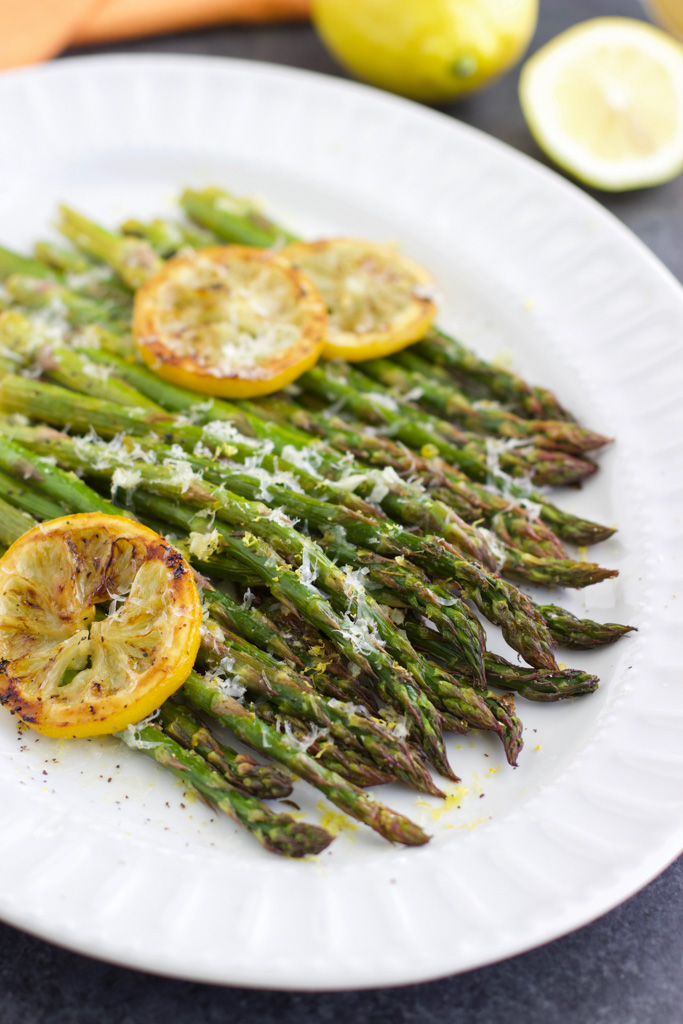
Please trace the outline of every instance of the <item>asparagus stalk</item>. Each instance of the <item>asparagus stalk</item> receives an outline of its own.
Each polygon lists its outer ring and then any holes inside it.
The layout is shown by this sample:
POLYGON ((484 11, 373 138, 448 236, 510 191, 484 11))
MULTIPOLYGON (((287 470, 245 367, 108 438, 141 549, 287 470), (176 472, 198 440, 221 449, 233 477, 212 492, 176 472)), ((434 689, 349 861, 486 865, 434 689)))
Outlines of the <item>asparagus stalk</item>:
POLYGON ((306 678, 296 675, 289 669, 252 645, 234 635, 223 635, 223 640, 213 636, 205 640, 201 649, 202 660, 212 666, 228 665, 230 673, 252 693, 268 699, 275 704, 279 712, 291 717, 308 720, 329 731, 332 736, 350 750, 365 751, 377 765, 392 772, 420 790, 440 795, 429 775, 415 759, 405 744, 397 741, 388 728, 371 718, 363 709, 320 696, 306 678))
POLYGON ((541 557, 566 558, 567 553, 559 540, 542 521, 532 521, 524 508, 474 482, 439 458, 426 458, 389 437, 357 429, 338 416, 325 414, 300 406, 288 397, 286 401, 270 396, 252 404, 261 416, 295 426, 310 435, 324 438, 328 444, 342 453, 351 454, 370 465, 393 469, 402 477, 417 478, 432 496, 455 511, 468 523, 485 523, 508 545, 541 557))
POLYGON ((6 439, 0 429, 0 470, 20 478, 28 479, 43 492, 73 511, 86 512, 98 511, 113 515, 125 514, 122 510, 104 499, 85 484, 73 473, 62 470, 47 459, 38 456, 6 439))
POLYGON ((579 544, 590 544, 606 539, 616 531, 612 528, 580 519, 555 507, 543 495, 533 494, 533 502, 542 519, 531 519, 525 507, 515 504, 512 492, 525 504, 528 500, 514 480, 506 481, 507 494, 498 494, 491 487, 477 483, 439 457, 437 452, 426 449, 426 456, 386 436, 357 429, 338 416, 325 414, 271 397, 252 404, 262 416, 288 423, 306 432, 326 439, 331 446, 342 452, 351 453, 373 465, 389 466, 405 477, 417 475, 435 498, 452 507, 468 522, 481 521, 489 525, 503 541, 539 557, 566 558, 566 551, 544 520, 548 520, 563 538, 579 544))
POLYGON ((281 733, 258 718, 254 712, 245 708, 234 698, 222 690, 219 679, 206 680, 193 672, 182 688, 183 695, 196 707, 232 730, 242 742, 286 765, 293 772, 316 787, 332 802, 346 813, 372 828, 389 841, 410 845, 421 845, 429 840, 421 828, 402 815, 373 800, 361 789, 347 782, 286 740, 281 733))
POLYGON ((161 267, 162 263, 152 247, 145 240, 132 237, 117 235, 97 225, 81 214, 63 204, 59 208, 56 226, 60 232, 81 249, 111 265, 116 271, 127 286, 134 290, 141 286, 147 279, 161 267))
POLYGON ((554 672, 528 671, 524 666, 514 665, 501 656, 489 653, 487 657, 487 679, 491 685, 504 689, 514 690, 522 696, 530 700, 547 702, 583 696, 593 692, 598 688, 598 678, 588 673, 574 669, 565 669, 554 672))
POLYGON ((344 659, 334 645, 310 623, 293 609, 284 605, 267 592, 259 592, 259 608, 273 621, 277 622, 279 632, 295 652, 305 669, 306 674, 317 690, 327 696, 365 706, 372 712, 376 707, 376 696, 370 683, 360 673, 357 667, 344 659))
MULTIPOLYGON (((508 642, 536 667, 555 667, 551 642, 543 620, 527 597, 509 584, 456 554, 449 546, 435 538, 420 538, 390 523, 377 523, 349 510, 297 495, 276 483, 268 483, 272 499, 283 506, 289 514, 303 519, 318 528, 327 529, 333 524, 343 527, 354 545, 374 548, 379 554, 407 556, 430 571, 455 581, 490 621, 500 625, 508 642)), ((290 549, 294 545, 303 554, 302 538, 294 530, 277 522, 268 511, 239 502, 233 489, 228 495, 205 481, 195 481, 194 491, 184 490, 180 495, 191 501, 212 503, 219 518, 243 525, 257 518, 260 530, 271 540, 275 538, 290 549)), ((150 424, 148 416, 134 417, 135 410, 118 410, 108 404, 80 398, 71 408, 81 407, 84 424, 98 409, 99 418, 110 433, 127 418, 139 428, 158 428, 157 420, 150 424)), ((56 390, 32 381, 27 387, 22 378, 14 378, 24 393, 55 395, 55 399, 39 413, 54 422, 64 415, 62 422, 74 422, 74 412, 63 413, 70 396, 54 394, 56 390), (58 411, 58 398, 63 407, 58 411)), ((166 468, 140 464, 137 471, 150 487, 177 496, 178 477, 166 468)), ((79 469, 92 469, 88 452, 62 441, 58 446, 63 458, 69 457, 79 469)), ((255 495, 261 492, 262 480, 249 480, 248 474, 240 474, 240 479, 230 475, 230 487, 255 495)), ((335 574, 334 569, 320 552, 317 558, 326 583, 343 589, 343 582, 335 574)), ((0 395, 7 404, 12 378, 6 377, 0 385, 0 395)), ((111 475, 116 457, 112 452, 109 466, 98 467, 97 472, 111 475)))
POLYGON ((270 620, 256 608, 243 606, 221 591, 213 589, 205 589, 203 595, 204 604, 210 609, 212 615, 233 631, 276 657, 300 666, 302 662, 270 620))
POLYGON ((183 208, 189 217, 205 228, 209 229, 222 240, 263 248, 268 248, 278 244, 296 241, 297 237, 267 218, 253 201, 235 197, 223 190, 215 188, 208 188, 201 191, 188 189, 183 192, 180 201, 183 208))
MULTIPOLYGON (((331 753, 339 765, 344 765, 367 785, 387 780, 386 767, 395 769, 395 773, 426 792, 442 795, 405 745, 377 722, 338 702, 325 702, 312 691, 306 680, 294 676, 271 658, 245 642, 241 644, 234 638, 230 648, 215 640, 203 649, 211 651, 222 660, 230 658, 230 670, 241 683, 272 698, 279 697, 282 711, 300 713, 322 724, 345 742, 368 751, 384 771, 371 770, 362 757, 354 758, 352 752, 332 748, 331 753)), ((167 710, 161 714, 175 723, 176 732, 172 734, 183 743, 189 734, 191 747, 200 743, 213 752, 212 762, 219 758, 221 768, 225 771, 225 752, 208 734, 197 734, 197 723, 179 722, 179 712, 167 710)), ((14 525, 15 531, 32 525, 36 522, 9 507, 10 513, 5 522, 14 525)), ((8 543, 15 539, 15 534, 8 534, 8 543)))
POLYGON ((51 241, 37 241, 34 246, 34 253, 36 260, 45 265, 59 276, 66 273, 82 274, 92 268, 92 263, 82 254, 75 250, 61 246, 51 241))
MULTIPOLYGON (((396 703, 408 716, 428 755, 444 774, 452 776, 443 745, 439 715, 425 695, 416 690, 410 673, 385 654, 364 625, 357 621, 355 629, 360 629, 360 635, 348 632, 353 626, 339 618, 320 592, 302 580, 289 567, 278 565, 277 554, 249 533, 243 538, 233 537, 231 530, 221 525, 219 529, 225 543, 240 560, 255 569, 274 593, 279 591, 324 631, 343 654, 358 664, 361 669, 376 676, 383 698, 396 703)), ((103 499, 74 475, 51 466, 40 457, 0 438, 0 468, 19 467, 40 478, 41 488, 51 495, 62 495, 76 511, 106 511, 120 515, 120 510, 103 499)), ((242 513, 241 526, 245 526, 255 518, 267 524, 279 525, 268 519, 271 510, 259 505, 252 507, 235 496, 220 510, 237 523, 242 513)), ((166 511, 159 517, 193 531, 193 516, 172 503, 166 503, 166 511)), ((302 538, 288 527, 277 531, 285 543, 302 544, 302 538)), ((330 575, 339 572, 330 562, 328 568, 330 575)), ((321 550, 317 561, 328 562, 321 550)), ((99 472, 111 474, 111 466, 99 472)), ((194 526, 204 526, 200 517, 194 526)), ((166 483, 173 483, 166 474, 166 483)))
POLYGON ((55 519, 68 513, 68 508, 50 499, 30 485, 0 471, 0 491, 6 500, 29 515, 39 520, 55 519))
MULTIPOLYGON (((233 404, 210 398, 198 405, 196 393, 167 383, 146 368, 118 358, 108 351, 87 350, 86 355, 93 361, 114 366, 119 377, 170 412, 190 412, 198 423, 225 420, 234 424, 245 435, 272 442, 279 454, 287 446, 310 449, 310 433, 323 433, 332 446, 342 452, 352 452, 362 461, 391 467, 409 476, 417 474, 431 481, 436 476, 443 486, 439 494, 432 488, 432 494, 470 521, 482 520, 490 523, 503 540, 521 544, 531 554, 541 557, 566 557, 566 552, 547 526, 552 526, 558 535, 576 544, 592 544, 612 536, 614 529, 576 517, 555 507, 542 495, 533 492, 529 497, 521 484, 505 480, 506 495, 496 494, 439 459, 436 449, 426 458, 388 438, 350 431, 340 440, 339 427, 350 428, 348 424, 336 417, 329 419, 337 433, 330 436, 323 417, 293 406, 295 416, 309 416, 305 421, 288 420, 289 433, 283 434, 262 421, 269 407, 265 402, 233 404), (530 497, 540 510, 541 521, 530 522, 523 509, 514 503, 511 494, 524 501, 530 497)), ((316 450, 323 471, 335 476, 334 459, 324 450, 316 450)), ((485 479, 488 468, 479 462, 477 473, 485 479)), ((280 403, 282 410, 289 403, 280 403)))
POLYGON ((616 527, 608 527, 567 513, 553 505, 540 495, 532 494, 531 499, 535 502, 539 497, 540 514, 545 523, 563 540, 578 545, 590 545, 608 539, 616 532, 616 527))
POLYGON ((196 226, 159 218, 146 223, 133 219, 128 220, 121 225, 121 230, 123 234, 146 239, 155 251, 161 258, 166 259, 174 255, 183 248, 204 248, 217 244, 216 236, 212 233, 196 226))
MULTIPOLYGON (((24 512, 0 498, 0 545, 4 549, 10 546, 16 539, 36 525, 36 520, 30 515, 24 512)), ((0 494, 2 491, 2 484, 0 480, 0 494)))
POLYGON ((382 770, 370 759, 359 751, 341 747, 329 739, 324 732, 320 737, 303 722, 288 714, 284 722, 278 711, 277 707, 267 700, 259 700, 253 706, 259 718, 279 731, 283 731, 322 766, 338 775, 345 780, 361 788, 387 784, 396 780, 386 769, 382 770))
POLYGON ((569 421, 525 420, 491 402, 474 402, 453 385, 449 387, 430 378, 431 365, 412 352, 406 351, 394 356, 393 360, 385 359, 371 359, 361 365, 362 372, 400 396, 416 403, 435 415, 455 420, 467 430, 508 438, 528 438, 535 444, 557 447, 578 455, 600 448, 608 443, 608 439, 569 421))
POLYGON ((86 327, 92 325, 106 326, 110 331, 121 333, 129 330, 130 315, 128 307, 115 300, 109 299, 98 299, 82 295, 61 282, 45 278, 15 274, 5 280, 5 288, 14 301, 30 309, 50 309, 76 327, 86 327))
POLYGON ((165 732, 186 749, 194 750, 216 769, 236 788, 260 799, 276 799, 289 796, 293 788, 291 779, 275 766, 259 764, 249 755, 239 753, 219 742, 188 708, 173 701, 167 701, 161 706, 159 721, 165 732))
POLYGON ((600 623, 587 619, 581 619, 559 606, 550 604, 538 606, 540 611, 544 618, 557 644, 562 647, 580 650, 586 650, 612 643, 629 632, 634 631, 635 627, 612 623, 600 623))
POLYGON ((163 409, 150 399, 111 374, 107 367, 93 362, 79 353, 63 346, 55 346, 42 351, 38 358, 38 364, 50 380, 65 387, 79 391, 85 387, 88 393, 93 397, 127 406, 152 410, 163 415, 163 409))
POLYGON ((152 725, 141 724, 117 735, 133 749, 139 750, 172 772, 192 790, 200 794, 212 806, 221 810, 247 829, 268 850, 287 856, 297 858, 322 852, 334 838, 323 829, 294 819, 290 814, 276 814, 254 796, 248 795, 231 786, 227 779, 212 767, 198 754, 181 746, 169 735, 152 725))
POLYGON ((415 408, 379 388, 359 371, 346 364, 334 363, 315 367, 300 377, 297 383, 320 398, 333 403, 344 402, 344 408, 370 425, 391 431, 393 436, 419 451, 426 446, 479 482, 486 483, 491 474, 495 480, 496 471, 487 467, 487 454, 495 454, 502 469, 524 478, 529 472, 535 484, 557 486, 580 482, 596 471, 596 464, 559 451, 525 446, 511 450, 507 442, 499 451, 493 438, 488 443, 476 435, 463 434, 447 422, 415 408))
POLYGON ((581 562, 568 559, 558 559, 538 558, 527 553, 505 548, 502 552, 503 556, 500 571, 511 579, 529 584, 544 586, 560 586, 580 589, 619 575, 618 571, 604 568, 595 563, 581 562))
MULTIPOLYGON (((575 669, 533 670, 526 666, 514 665, 501 656, 486 652, 485 663, 487 685, 515 691, 527 699, 538 702, 552 702, 593 693, 598 686, 597 677, 575 669)), ((416 622, 406 621, 405 625, 406 631, 414 644, 445 665, 454 673, 467 671, 463 661, 435 632, 416 622)))
POLYGON ((515 713, 513 699, 508 695, 502 696, 488 692, 486 698, 488 706, 498 722, 502 731, 502 739, 508 763, 513 766, 517 766, 517 759, 523 745, 523 725, 515 713))
POLYGON ((518 376, 488 363, 462 344, 433 326, 424 339, 415 346, 416 353, 429 362, 450 369, 466 390, 470 383, 482 389, 484 395, 497 399, 511 406, 514 412, 529 418, 545 420, 549 419, 570 421, 574 418, 565 410, 551 392, 543 388, 531 387, 518 376))
POLYGON ((43 262, 25 257, 6 248, 0 246, 0 280, 4 282, 12 275, 20 274, 32 277, 56 278, 55 271, 43 262))

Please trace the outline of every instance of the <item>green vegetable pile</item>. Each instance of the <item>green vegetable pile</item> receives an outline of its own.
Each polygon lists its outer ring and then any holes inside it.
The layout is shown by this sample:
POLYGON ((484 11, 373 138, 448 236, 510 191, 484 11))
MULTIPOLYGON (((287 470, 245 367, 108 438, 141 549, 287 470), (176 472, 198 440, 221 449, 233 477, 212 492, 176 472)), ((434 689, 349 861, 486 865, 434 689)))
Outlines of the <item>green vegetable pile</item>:
POLYGON ((325 849, 332 835, 264 804, 292 792, 292 773, 316 787, 333 803, 390 841, 418 846, 429 839, 419 826, 370 797, 365 788, 396 780, 421 792, 442 795, 428 768, 456 780, 444 747, 444 731, 488 730, 498 735, 512 766, 522 747, 522 728, 510 694, 545 703, 590 694, 599 684, 594 675, 557 666, 554 646, 587 649, 614 642, 632 627, 580 619, 554 603, 534 603, 515 583, 582 588, 617 573, 568 556, 564 542, 586 546, 611 536, 613 529, 574 516, 549 501, 548 488, 584 481, 598 469, 590 454, 608 440, 578 425, 552 394, 492 365, 437 328, 401 354, 357 364, 321 363, 285 391, 266 398, 230 402, 200 395, 166 382, 138 361, 130 332, 133 291, 178 250, 234 242, 266 248, 293 238, 247 202, 211 189, 183 194, 184 221, 127 222, 116 235, 63 207, 57 225, 73 246, 39 242, 31 259, 0 248, 3 311, 0 318, 0 543, 8 545, 36 522, 76 512, 99 511, 131 514, 170 539, 200 575, 205 613, 202 643, 194 673, 154 719, 129 728, 124 739, 169 769, 277 853, 298 857, 325 849), (526 665, 487 651, 484 625, 475 611, 497 627, 526 665), (219 724, 269 760, 265 765, 217 740, 206 722, 219 724))

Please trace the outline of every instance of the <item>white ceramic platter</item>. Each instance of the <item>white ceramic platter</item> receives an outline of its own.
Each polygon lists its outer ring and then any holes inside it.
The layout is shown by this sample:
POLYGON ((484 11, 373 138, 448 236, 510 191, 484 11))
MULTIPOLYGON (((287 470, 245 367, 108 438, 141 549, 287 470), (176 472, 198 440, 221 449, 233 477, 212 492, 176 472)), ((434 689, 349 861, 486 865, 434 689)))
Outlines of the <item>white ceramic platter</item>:
MULTIPOLYGON (((500 746, 487 736, 451 743, 451 760, 464 781, 444 806, 395 787, 380 791, 383 799, 418 819, 435 837, 421 850, 393 849, 363 827, 346 828, 317 862, 290 863, 265 853, 228 820, 216 820, 152 763, 110 741, 58 743, 17 731, 11 716, 0 715, 0 917, 72 949, 130 966, 184 978, 253 986, 312 989, 390 985, 425 980, 491 962, 555 938, 607 911, 653 878, 681 851, 683 831, 683 717, 681 601, 683 478, 683 290, 633 236, 573 186, 497 142, 441 115, 357 85, 267 65, 188 57, 115 57, 69 61, 0 78, 0 241, 21 249, 44 235, 56 203, 63 199, 112 225, 127 217, 168 212, 181 186, 219 183, 235 192, 260 195, 279 220, 310 236, 343 233, 400 241, 408 253, 433 269, 443 296, 442 323, 488 356, 505 354, 522 374, 553 388, 582 421, 619 439, 586 489, 557 499, 583 515, 619 524, 619 534, 594 552, 603 563, 620 568, 621 578, 559 600, 594 618, 635 623, 640 632, 601 652, 564 658, 601 675, 602 688, 590 698, 563 705, 519 704, 527 741, 517 771, 504 765, 500 746)), ((331 817, 310 788, 298 786, 297 798, 311 819, 331 817)))

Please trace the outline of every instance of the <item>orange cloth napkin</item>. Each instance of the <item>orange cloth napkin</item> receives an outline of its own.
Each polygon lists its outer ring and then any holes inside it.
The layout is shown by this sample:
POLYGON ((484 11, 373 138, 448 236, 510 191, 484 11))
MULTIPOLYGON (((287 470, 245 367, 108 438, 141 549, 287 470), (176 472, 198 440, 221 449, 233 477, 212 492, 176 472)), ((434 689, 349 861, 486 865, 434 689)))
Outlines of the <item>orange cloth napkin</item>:
POLYGON ((655 19, 666 29, 683 40, 683 0, 648 0, 648 6, 655 19))
POLYGON ((304 19, 310 12, 310 0, 18 0, 0 0, 0 70, 51 58, 69 45, 98 44, 132 37, 173 32, 226 22, 259 22, 304 19))

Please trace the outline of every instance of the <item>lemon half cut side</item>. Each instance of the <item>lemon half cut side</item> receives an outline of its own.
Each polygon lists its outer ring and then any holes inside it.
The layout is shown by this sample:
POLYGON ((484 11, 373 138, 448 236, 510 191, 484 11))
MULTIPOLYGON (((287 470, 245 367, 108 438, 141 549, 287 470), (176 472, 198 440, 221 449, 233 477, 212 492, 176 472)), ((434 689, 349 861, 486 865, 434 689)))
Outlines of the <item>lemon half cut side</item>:
POLYGON ((0 703, 36 730, 50 736, 73 737, 111 734, 146 717, 183 684, 191 671, 200 641, 202 610, 192 572, 180 554, 157 533, 127 518, 96 513, 82 513, 39 524, 19 538, 0 560, 0 703))
POLYGON ((660 30, 641 21, 624 18, 600 18, 577 25, 541 48, 524 66, 520 80, 520 99, 527 122, 539 146, 556 162, 580 180, 598 189, 618 191, 654 185, 671 179, 683 170, 683 46, 660 30))

